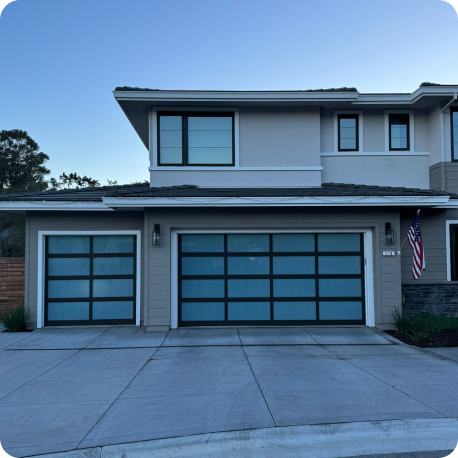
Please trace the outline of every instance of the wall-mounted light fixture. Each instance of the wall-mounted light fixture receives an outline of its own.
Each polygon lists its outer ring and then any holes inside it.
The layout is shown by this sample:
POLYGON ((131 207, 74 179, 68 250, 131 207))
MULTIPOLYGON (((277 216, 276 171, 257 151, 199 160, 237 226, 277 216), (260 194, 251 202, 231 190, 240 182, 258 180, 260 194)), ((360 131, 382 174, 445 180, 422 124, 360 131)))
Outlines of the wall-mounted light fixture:
POLYGON ((392 223, 385 223, 386 245, 390 245, 394 244, 394 229, 392 225, 392 223))
POLYGON ((152 236, 152 245, 157 246, 161 244, 161 235, 160 224, 154 224, 152 236))

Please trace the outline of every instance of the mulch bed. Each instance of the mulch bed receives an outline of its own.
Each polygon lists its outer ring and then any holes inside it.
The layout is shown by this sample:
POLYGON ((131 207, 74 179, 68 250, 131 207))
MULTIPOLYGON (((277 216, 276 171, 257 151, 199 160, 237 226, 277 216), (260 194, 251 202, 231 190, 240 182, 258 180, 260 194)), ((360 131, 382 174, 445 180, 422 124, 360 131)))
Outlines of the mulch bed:
POLYGON ((409 345, 415 346, 423 348, 446 347, 458 347, 458 330, 453 330, 443 331, 433 334, 429 334, 423 341, 419 342, 413 342, 411 338, 408 334, 398 333, 395 331, 384 331, 389 335, 409 345))

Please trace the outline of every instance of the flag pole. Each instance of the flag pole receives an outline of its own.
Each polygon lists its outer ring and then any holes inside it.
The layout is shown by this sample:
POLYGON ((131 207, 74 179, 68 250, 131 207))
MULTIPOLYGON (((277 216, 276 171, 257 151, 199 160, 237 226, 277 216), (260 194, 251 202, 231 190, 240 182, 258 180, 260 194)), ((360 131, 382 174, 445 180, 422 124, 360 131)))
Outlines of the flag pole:
MULTIPOLYGON (((399 252, 400 254, 404 245, 407 240, 408 235, 407 234, 400 248, 399 252)), ((417 211, 417 216, 419 216, 421 210, 419 208, 417 211)))

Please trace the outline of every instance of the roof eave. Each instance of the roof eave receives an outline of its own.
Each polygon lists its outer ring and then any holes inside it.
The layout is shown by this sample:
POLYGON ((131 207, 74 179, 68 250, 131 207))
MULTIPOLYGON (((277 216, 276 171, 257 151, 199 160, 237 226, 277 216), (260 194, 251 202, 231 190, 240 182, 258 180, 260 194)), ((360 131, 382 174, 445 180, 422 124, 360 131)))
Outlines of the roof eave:
POLYGON ((213 101, 218 102, 233 101, 256 102, 273 102, 271 101, 286 102, 317 101, 350 101, 357 100, 358 96, 358 92, 354 91, 306 92, 295 91, 287 92, 253 92, 255 91, 238 92, 190 91, 188 92, 166 91, 113 91, 114 96, 118 103, 124 101, 142 101, 165 102, 213 101))

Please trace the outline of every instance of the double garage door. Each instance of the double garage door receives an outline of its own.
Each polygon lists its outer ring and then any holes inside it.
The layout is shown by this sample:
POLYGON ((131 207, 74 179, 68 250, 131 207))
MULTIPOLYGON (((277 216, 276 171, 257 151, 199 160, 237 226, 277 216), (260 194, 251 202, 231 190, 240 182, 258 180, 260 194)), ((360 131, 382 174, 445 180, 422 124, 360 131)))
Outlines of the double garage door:
POLYGON ((178 326, 209 325, 213 326, 244 325, 347 324, 365 324, 364 261, 364 243, 363 234, 356 233, 258 234, 179 234, 178 297, 178 326))

